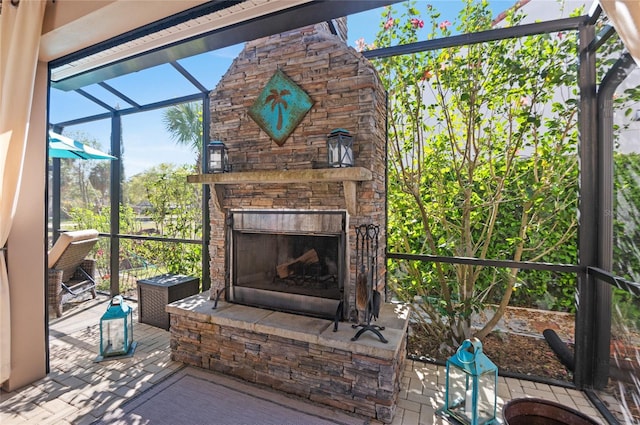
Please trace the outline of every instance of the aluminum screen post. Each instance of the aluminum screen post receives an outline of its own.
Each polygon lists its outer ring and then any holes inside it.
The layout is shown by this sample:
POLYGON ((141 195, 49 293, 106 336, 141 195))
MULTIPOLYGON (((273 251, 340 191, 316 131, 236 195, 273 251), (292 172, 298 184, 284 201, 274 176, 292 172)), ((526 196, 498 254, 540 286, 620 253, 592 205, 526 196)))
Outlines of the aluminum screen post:
POLYGON ((598 166, 596 88, 596 51, 591 48, 595 35, 595 27, 593 23, 585 22, 579 28, 579 70, 578 81, 580 93, 579 106, 579 178, 580 196, 579 201, 578 260, 581 270, 578 274, 576 301, 577 305, 575 333, 575 359, 574 382, 580 389, 593 386, 594 357, 592 352, 595 342, 595 288, 591 285, 586 272, 586 268, 597 264, 598 166))

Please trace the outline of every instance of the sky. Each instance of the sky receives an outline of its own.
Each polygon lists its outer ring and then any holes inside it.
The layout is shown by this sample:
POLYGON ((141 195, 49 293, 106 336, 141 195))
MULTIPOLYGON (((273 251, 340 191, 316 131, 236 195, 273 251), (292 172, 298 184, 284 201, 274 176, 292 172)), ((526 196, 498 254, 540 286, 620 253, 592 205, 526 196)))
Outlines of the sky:
MULTIPOLYGON (((162 122, 162 110, 126 115, 122 119, 124 149, 125 178, 128 178, 150 167, 163 162, 176 163, 194 163, 194 153, 184 147, 178 147, 169 137, 162 122)), ((133 73, 107 81, 111 85, 142 104, 195 93, 195 89, 170 66, 166 64, 141 72, 133 73), (162 84, 169 80, 172 84, 162 84), (175 77, 168 80, 173 73, 175 77)), ((240 44, 178 61, 183 66, 208 88, 212 89, 242 48, 240 44)), ((50 102, 50 122, 55 123, 106 112, 107 111, 77 93, 52 90, 50 102)), ((348 16, 348 45, 355 48, 357 39, 362 38, 369 44, 373 41, 383 19, 383 8, 348 16)), ((97 141, 100 149, 109 152, 110 128, 110 119, 66 128, 63 133, 72 137, 91 139, 97 141)), ((428 3, 441 12, 441 19, 455 22, 461 3, 454 0, 417 1, 417 9, 424 11, 428 3)), ((95 85, 86 88, 87 92, 111 104, 125 108, 129 106, 99 86, 95 85)), ((532 0, 531 4, 536 3, 536 8, 531 8, 531 13, 538 19, 553 19, 559 16, 545 16, 550 5, 557 5, 556 0, 532 0)), ((490 2, 495 15, 514 4, 515 0, 494 0, 490 2)), ((404 9, 402 3, 394 6, 398 16, 404 9)))

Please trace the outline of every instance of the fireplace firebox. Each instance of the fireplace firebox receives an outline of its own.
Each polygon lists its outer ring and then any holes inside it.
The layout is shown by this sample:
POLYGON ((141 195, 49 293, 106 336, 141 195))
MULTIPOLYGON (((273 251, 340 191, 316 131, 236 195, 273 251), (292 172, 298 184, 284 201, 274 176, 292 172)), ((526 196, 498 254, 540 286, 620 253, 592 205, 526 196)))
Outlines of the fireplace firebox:
POLYGON ((227 287, 226 299, 231 302, 275 310, 317 317, 342 320, 346 309, 345 287, 347 256, 346 243, 347 215, 345 211, 309 210, 230 210, 228 219, 227 246, 227 256, 229 267, 229 283, 227 287))

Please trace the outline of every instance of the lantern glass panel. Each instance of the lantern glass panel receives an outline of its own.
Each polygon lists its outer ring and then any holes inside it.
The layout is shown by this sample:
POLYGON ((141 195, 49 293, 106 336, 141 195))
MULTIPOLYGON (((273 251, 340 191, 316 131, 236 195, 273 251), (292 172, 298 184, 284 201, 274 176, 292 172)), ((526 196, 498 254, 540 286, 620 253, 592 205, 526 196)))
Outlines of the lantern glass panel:
POLYGON ((497 381, 495 373, 488 372, 479 376, 478 381, 478 398, 477 402, 478 410, 478 423, 482 424, 495 418, 496 395, 496 389, 497 381))
POLYGON ((471 395, 473 390, 472 377, 467 373, 450 362, 447 366, 447 402, 448 410, 458 418, 471 418, 472 406, 472 399, 471 395))
POLYGON ((128 318, 126 322, 127 326, 126 336, 127 344, 127 352, 132 345, 133 343, 133 316, 132 314, 133 310, 129 308, 129 313, 128 318))
MULTIPOLYGON (((106 319, 101 320, 101 354, 104 356, 108 356, 126 354, 129 347, 129 338, 126 331, 127 330, 126 317, 122 318, 106 319)), ((132 331, 128 333, 132 336, 132 331)))
POLYGON ((210 149, 210 157, 209 161, 210 165, 210 169, 215 171, 222 168, 222 153, 220 150, 216 149, 210 149))

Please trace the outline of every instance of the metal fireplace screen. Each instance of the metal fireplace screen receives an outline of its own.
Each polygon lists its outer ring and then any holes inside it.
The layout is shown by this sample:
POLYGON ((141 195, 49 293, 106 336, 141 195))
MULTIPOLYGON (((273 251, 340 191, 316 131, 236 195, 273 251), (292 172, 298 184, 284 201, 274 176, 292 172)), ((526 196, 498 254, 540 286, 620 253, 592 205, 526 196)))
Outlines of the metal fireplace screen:
POLYGON ((344 297, 345 261, 345 242, 346 214, 341 211, 237 210, 230 213, 228 242, 230 271, 230 282, 226 299, 232 302, 306 315, 334 319, 339 315, 342 319, 342 312, 339 308, 344 297))

